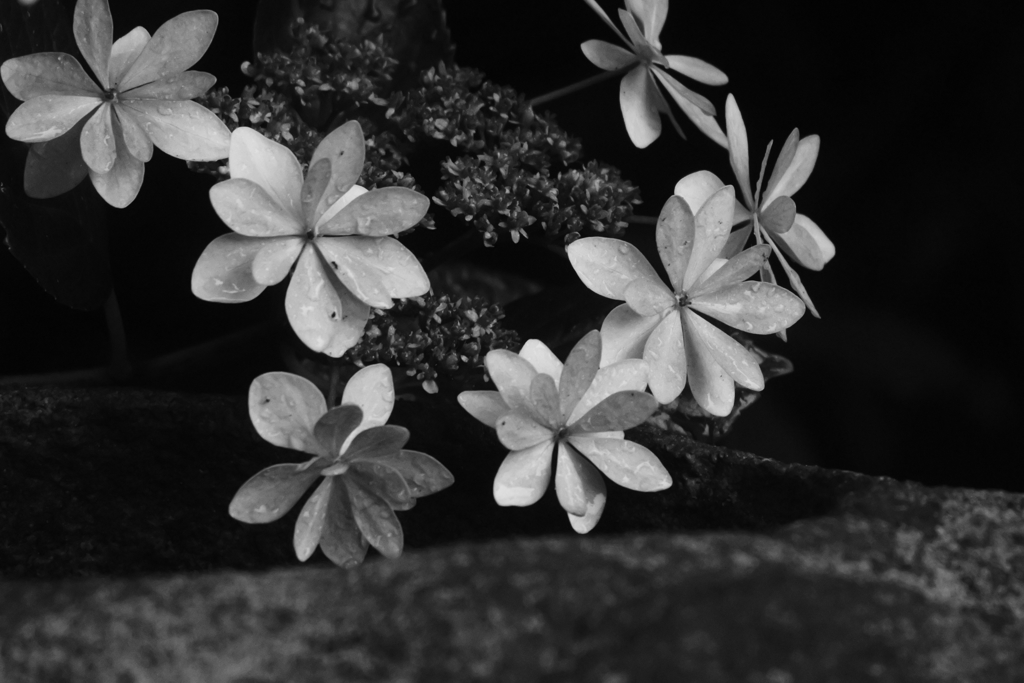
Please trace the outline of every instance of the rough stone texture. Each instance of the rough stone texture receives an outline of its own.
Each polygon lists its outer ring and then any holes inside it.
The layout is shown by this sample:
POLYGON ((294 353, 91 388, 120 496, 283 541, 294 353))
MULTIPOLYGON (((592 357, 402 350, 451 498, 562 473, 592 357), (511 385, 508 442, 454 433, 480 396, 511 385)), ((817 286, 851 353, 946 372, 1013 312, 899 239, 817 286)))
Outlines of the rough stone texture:
POLYGON ((247 423, 244 399, 123 391, 1 390, 0 400, 0 576, 0 681, 368 681, 373 680, 801 682, 852 681, 1024 681, 1024 496, 998 492, 932 488, 772 461, 699 444, 648 425, 631 435, 657 452, 678 484, 663 494, 635 494, 611 485, 607 514, 591 537, 575 537, 551 494, 531 509, 498 509, 490 499, 490 481, 503 453, 492 434, 444 401, 401 406, 392 421, 412 428, 415 447, 439 457, 455 473, 457 485, 402 514, 409 550, 398 562, 375 559, 350 572, 323 565, 297 568, 289 545, 294 513, 273 525, 247 528, 225 515, 233 491, 253 472, 289 454, 261 443, 247 423))

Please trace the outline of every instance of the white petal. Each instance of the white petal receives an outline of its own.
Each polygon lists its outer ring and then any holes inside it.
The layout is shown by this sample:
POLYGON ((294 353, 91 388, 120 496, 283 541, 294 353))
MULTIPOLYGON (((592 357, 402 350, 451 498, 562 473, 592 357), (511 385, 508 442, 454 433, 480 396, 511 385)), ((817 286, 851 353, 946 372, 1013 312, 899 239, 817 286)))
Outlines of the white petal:
POLYGON ((643 446, 624 439, 594 438, 590 435, 568 436, 568 441, 593 463, 606 476, 618 485, 635 491, 648 492, 665 490, 673 484, 671 476, 654 453, 643 446))
POLYGON ((322 393, 310 380, 288 372, 271 372, 260 375, 251 382, 248 397, 249 414, 253 425, 259 435, 273 445, 296 450, 319 456, 322 450, 314 435, 314 425, 327 411, 326 402, 322 393))
POLYGON ((653 83, 647 67, 641 64, 626 74, 620 82, 620 106, 629 137, 636 147, 644 149, 661 135, 661 122, 658 114, 652 89, 656 87, 653 83))
POLYGON ((538 501, 546 491, 550 482, 554 442, 548 441, 524 450, 511 452, 506 456, 497 473, 493 485, 493 494, 498 506, 528 506, 538 501))
POLYGON ((762 200, 762 206, 766 207, 779 196, 787 196, 792 197, 805 183, 812 172, 820 149, 820 137, 816 135, 811 135, 800 140, 792 161, 770 194, 762 200))
POLYGON ((660 282, 654 283, 642 278, 638 278, 628 285, 625 291, 626 303, 641 316, 659 316, 677 304, 673 291, 660 282))
POLYGON ((293 214, 279 204, 273 196, 252 180, 241 178, 232 178, 213 185, 209 191, 210 200, 216 213, 226 225, 239 234, 254 237, 262 237, 292 235, 300 235, 305 232, 302 225, 293 214))
POLYGON ((594 39, 581 43, 581 48, 586 58, 596 66, 604 70, 613 71, 637 62, 638 58, 635 54, 621 47, 599 40, 594 39))
POLYGON ((711 171, 697 171, 684 177, 677 182, 674 189, 674 194, 683 198, 687 203, 691 211, 695 215, 707 201, 713 195, 726 185, 711 171))
POLYGON ((733 214, 735 203, 735 194, 732 186, 725 186, 710 197, 695 215, 694 243, 691 257, 684 276, 683 289, 688 291, 717 257, 725 246, 731 231, 733 214))
POLYGON ((566 249, 570 262, 585 285, 599 295, 618 300, 625 300, 625 288, 636 279, 643 278, 653 283, 660 283, 660 278, 649 262, 637 248, 627 242, 612 238, 592 237, 576 240, 566 249))
POLYGON ((652 393, 659 403, 666 404, 678 398, 685 386, 687 379, 687 351, 682 334, 680 312, 674 309, 654 330, 649 337, 643 351, 643 357, 649 367, 649 385, 652 393))
POLYGON ((699 82, 714 86, 723 85, 729 81, 726 74, 716 67, 698 58, 680 55, 665 55, 670 68, 675 71, 699 82))
POLYGON ((485 364, 488 374, 500 393, 502 398, 510 409, 529 412, 529 399, 531 383, 537 372, 531 363, 513 352, 501 349, 490 351, 485 358, 485 364))
POLYGON ((315 239, 316 246, 322 253, 325 261, 334 271, 340 281, 360 300, 371 306, 379 308, 391 308, 393 298, 406 298, 426 294, 430 287, 429 281, 416 256, 397 240, 390 237, 343 236, 339 237, 322 236, 315 239))
POLYGON ((555 473, 555 488, 559 503, 564 510, 572 515, 583 516, 598 495, 605 494, 604 486, 600 486, 601 478, 590 463, 573 449, 560 441, 557 445, 557 463, 555 473))
POLYGON ((644 346, 651 333, 662 319, 662 316, 641 316, 631 309, 628 304, 622 304, 611 311, 605 319, 600 330, 602 345, 601 367, 629 358, 642 358, 644 346))
POLYGON ((717 416, 727 416, 731 411, 734 403, 735 387, 733 380, 715 360, 711 352, 684 318, 683 335, 686 352, 687 375, 690 389, 697 403, 706 411, 717 416))
POLYGON ((492 428, 496 428, 497 419, 511 410, 501 397, 500 393, 496 391, 463 391, 458 396, 458 402, 465 410, 482 423, 492 428))
POLYGON ((537 372, 550 375, 554 380, 557 387, 559 383, 564 365, 544 343, 536 339, 530 339, 525 342, 520 350, 518 355, 529 362, 537 372))
POLYGON ((138 120, 141 126, 154 144, 164 152, 179 159, 194 161, 215 161, 229 157, 230 131, 220 118, 198 103, 190 101, 146 99, 125 99, 116 107, 128 109, 138 120))
POLYGON ((293 153, 287 148, 267 138, 252 128, 240 127, 231 132, 229 160, 228 166, 232 178, 245 178, 258 184, 301 224, 302 220, 300 195, 303 179, 301 166, 293 153))
POLYGON ((790 256, 804 267, 813 270, 821 270, 834 256, 836 251, 835 246, 819 227, 809 218, 802 214, 797 214, 791 229, 783 234, 774 236, 780 247, 790 256))
POLYGON ((626 6, 642 26, 644 38, 660 51, 661 47, 659 37, 666 19, 668 7, 668 0, 626 0, 626 6))
POLYGON ((252 263, 252 276, 256 283, 265 286, 275 285, 281 282, 288 274, 298 258, 306 242, 303 237, 291 236, 270 238, 258 252, 252 263))
POLYGON ((749 165, 749 155, 747 134, 743 120, 734 96, 730 93, 727 98, 726 105, 726 128, 731 166, 739 184, 744 201, 748 207, 754 207, 753 197, 751 189, 749 165))
POLYGON ((739 342, 692 311, 686 309, 683 313, 688 325, 705 344, 717 363, 723 368, 736 383, 749 389, 757 391, 763 390, 765 382, 756 357, 739 342))
POLYGON ((335 357, 339 357, 358 342, 363 333, 369 313, 369 308, 359 301, 324 270, 314 248, 305 248, 300 256, 286 293, 285 306, 289 321, 297 336, 311 349, 335 357))
POLYGON ((362 410, 363 420, 347 438, 342 447, 342 453, 346 450, 356 435, 370 428, 386 424, 391 415, 395 400, 395 396, 392 372, 387 366, 379 363, 362 368, 353 375, 345 385, 341 401, 341 405, 356 405, 362 410))
POLYGON ((252 263, 258 253, 266 244, 266 240, 246 237, 235 233, 228 233, 217 238, 211 242, 200 256, 193 270, 191 281, 192 292, 198 298, 207 301, 231 303, 249 301, 262 292, 265 287, 254 280, 252 272, 252 263))
POLYGON ((613 393, 630 390, 642 391, 646 388, 648 380, 648 365, 643 360, 633 359, 628 359, 599 369, 590 387, 579 401, 566 422, 569 426, 585 415, 588 411, 613 393))
POLYGON ((524 413, 513 411, 500 416, 496 423, 496 429, 499 440, 505 447, 514 451, 526 449, 545 442, 550 442, 554 435, 550 429, 538 423, 531 417, 524 413))

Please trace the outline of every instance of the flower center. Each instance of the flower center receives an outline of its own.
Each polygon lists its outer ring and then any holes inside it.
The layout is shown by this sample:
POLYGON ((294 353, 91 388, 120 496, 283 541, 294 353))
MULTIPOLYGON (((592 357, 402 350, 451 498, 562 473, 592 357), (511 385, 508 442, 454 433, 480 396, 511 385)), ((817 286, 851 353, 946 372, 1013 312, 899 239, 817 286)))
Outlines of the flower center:
POLYGON ((103 99, 108 102, 117 102, 119 99, 119 94, 117 90, 113 88, 111 88, 103 92, 103 99))
POLYGON ((675 296, 675 297, 680 308, 685 308, 689 306, 691 302, 690 298, 686 292, 678 293, 675 296))

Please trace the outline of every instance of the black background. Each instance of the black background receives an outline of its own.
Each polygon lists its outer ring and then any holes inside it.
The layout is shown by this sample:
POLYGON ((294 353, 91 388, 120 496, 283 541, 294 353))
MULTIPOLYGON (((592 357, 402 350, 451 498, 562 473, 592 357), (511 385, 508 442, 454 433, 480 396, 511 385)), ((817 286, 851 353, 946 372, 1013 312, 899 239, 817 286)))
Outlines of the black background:
MULTIPOLYGON (((1021 286, 1017 271, 1021 225, 1017 187, 1009 173, 1018 166, 1020 50, 1009 21, 994 4, 973 4, 961 14, 893 12, 883 4, 793 3, 725 4, 672 1, 662 40, 665 52, 699 56, 730 75, 727 87, 696 86, 722 110, 727 92, 735 94, 747 124, 753 167, 770 139, 781 142, 793 127, 822 136, 821 156, 808 184, 795 196, 799 209, 820 225, 837 246, 837 257, 822 271, 803 278, 824 319, 807 317, 791 330, 788 345, 770 337, 764 345, 793 359, 796 373, 770 383, 763 397, 740 422, 729 444, 767 456, 942 484, 1024 490, 1016 427, 1021 421, 1021 286)), ((197 301, 188 288, 192 267, 207 242, 226 231, 205 198, 211 179, 185 171, 184 164, 157 151, 138 199, 125 210, 108 209, 114 278, 131 348, 142 357, 165 353, 259 322, 281 301, 267 294, 243 306, 224 306, 197 301)), ((480 68, 492 79, 533 97, 595 74, 578 47, 590 37, 616 42, 615 36, 581 0, 449 0, 446 4, 458 64, 480 68)), ((561 126, 583 139, 585 155, 614 164, 643 191, 639 214, 656 215, 679 177, 706 168, 731 183, 727 154, 684 122, 690 140, 683 143, 666 123, 662 137, 644 151, 632 148, 622 123, 614 80, 541 107, 555 113, 561 126)), ((39 288, 9 252, 0 252, 0 375, 58 371, 103 364, 107 355, 104 316, 65 309, 39 288)), ((250 58, 254 2, 170 0, 156 4, 111 0, 116 37, 141 24, 152 30, 178 12, 207 7, 221 14, 217 37, 199 65, 237 92, 245 82, 238 65, 250 58)), ((275 349, 238 349, 246 378, 275 367, 275 349)), ((214 389, 244 392, 249 380, 214 389)), ((204 386, 191 377, 182 386, 204 386)), ((615 2, 601 2, 614 15, 615 2)))

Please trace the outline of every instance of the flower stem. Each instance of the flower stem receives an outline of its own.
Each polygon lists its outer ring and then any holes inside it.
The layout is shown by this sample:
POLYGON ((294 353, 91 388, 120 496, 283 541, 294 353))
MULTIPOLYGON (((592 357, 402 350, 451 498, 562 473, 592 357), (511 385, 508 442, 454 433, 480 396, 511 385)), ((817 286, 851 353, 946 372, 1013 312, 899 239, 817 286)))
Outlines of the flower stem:
POLYGON ((338 387, 340 379, 340 368, 336 363, 331 365, 331 370, 329 391, 327 399, 328 410, 334 408, 338 393, 338 387))
POLYGON ((132 366, 128 357, 126 337, 121 313, 115 291, 112 287, 110 293, 104 305, 104 312, 106 320, 111 350, 111 359, 109 369, 111 379, 117 382, 125 381, 132 373, 132 366))
POLYGON ((482 245, 480 232, 472 226, 467 224, 467 228, 464 233, 439 249, 425 256, 420 262, 425 272, 429 273, 439 266, 451 260, 464 256, 482 245))
POLYGON ((656 225, 659 218, 652 216, 642 216, 634 215, 625 220, 628 224, 647 225, 656 225))
POLYGON ((583 80, 529 100, 526 105, 531 108, 551 101, 620 75, 633 68, 636 64, 634 63, 612 71, 606 71, 583 80))

